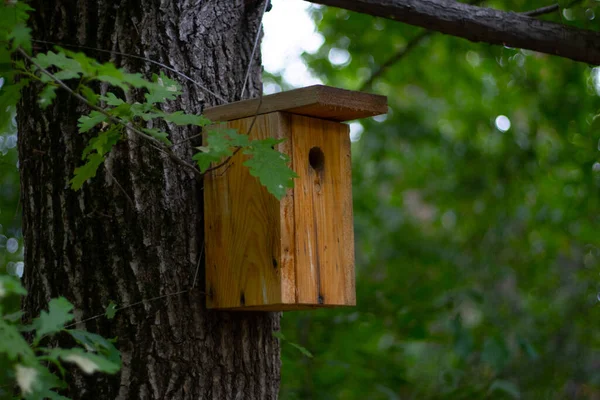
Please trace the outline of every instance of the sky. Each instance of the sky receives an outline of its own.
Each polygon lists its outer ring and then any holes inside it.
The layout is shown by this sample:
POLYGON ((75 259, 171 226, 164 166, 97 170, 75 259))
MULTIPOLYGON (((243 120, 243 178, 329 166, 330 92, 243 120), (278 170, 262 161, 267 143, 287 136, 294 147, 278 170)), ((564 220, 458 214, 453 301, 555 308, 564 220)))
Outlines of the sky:
MULTIPOLYGON (((301 60, 301 53, 306 52, 313 53, 317 51, 323 42, 323 37, 317 32, 308 11, 312 3, 302 0, 272 0, 272 10, 266 13, 263 19, 264 36, 262 43, 262 59, 265 70, 272 73, 280 73, 287 82, 296 87, 302 87, 322 83, 319 79, 313 76, 301 60)), ((273 92, 267 85, 265 93, 273 92)))
MULTIPOLYGON (((262 60, 265 71, 276 74, 280 73, 287 82, 295 87, 303 87, 323 83, 312 74, 302 61, 301 56, 303 52, 314 53, 319 49, 324 40, 321 34, 317 33, 315 25, 312 20, 308 11, 309 7, 316 7, 315 5, 303 0, 272 0, 272 8, 263 18, 264 36, 262 42, 262 60)), ((350 124, 350 137, 353 142, 359 140, 363 131, 362 125, 356 121, 350 124)), ((346 54, 329 54, 330 61, 336 64, 344 64, 350 55, 346 54)), ((264 94, 270 94, 281 89, 277 86, 266 84, 264 88, 264 94)))
MULTIPOLYGON (((308 9, 316 6, 307 1, 299 0, 272 0, 272 8, 263 18, 264 37, 262 43, 262 57, 264 69, 271 73, 280 73, 287 82, 295 87, 303 87, 322 83, 318 78, 312 75, 301 59, 301 53, 306 52, 313 53, 317 51, 324 41, 322 35, 316 32, 316 28, 310 16, 308 9)), ((329 61, 340 66, 348 60, 349 55, 346 51, 338 54, 332 50, 329 55, 329 61)), ((500 115, 495 120, 495 124, 498 130, 504 132, 511 128, 510 120, 505 115, 500 115)), ((352 141, 358 141, 362 133, 362 126, 356 122, 350 123, 352 141)), ((281 89, 277 86, 266 84, 264 88, 264 94, 270 94, 281 89)), ((600 68, 596 68, 595 81, 598 92, 600 93, 600 68)))

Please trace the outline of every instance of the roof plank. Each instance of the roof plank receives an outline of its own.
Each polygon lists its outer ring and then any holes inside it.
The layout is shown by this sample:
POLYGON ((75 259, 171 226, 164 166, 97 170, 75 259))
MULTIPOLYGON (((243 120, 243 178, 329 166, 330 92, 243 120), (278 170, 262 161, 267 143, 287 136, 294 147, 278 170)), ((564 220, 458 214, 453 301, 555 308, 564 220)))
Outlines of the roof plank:
POLYGON ((279 111, 340 122, 375 116, 387 113, 387 98, 383 96, 319 85, 307 87, 265 96, 236 102, 209 108, 204 111, 203 115, 215 122, 222 122, 279 111))

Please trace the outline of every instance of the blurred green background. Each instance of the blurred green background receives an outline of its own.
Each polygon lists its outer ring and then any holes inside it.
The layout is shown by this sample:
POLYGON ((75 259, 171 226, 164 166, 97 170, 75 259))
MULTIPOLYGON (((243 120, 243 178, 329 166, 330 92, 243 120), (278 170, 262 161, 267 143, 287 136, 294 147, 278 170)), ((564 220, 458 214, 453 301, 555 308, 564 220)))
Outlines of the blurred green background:
MULTIPOLYGON (((592 122, 600 107, 600 70, 560 58, 514 49, 475 43, 436 33, 422 40, 364 89, 388 96, 390 107, 387 117, 360 121, 364 132, 353 145, 353 173, 358 307, 349 309, 285 313, 282 322, 285 338, 313 352, 313 359, 303 355, 290 345, 284 345, 281 399, 600 399, 600 172, 600 124, 592 122)), ((360 90, 369 77, 424 30, 399 23, 331 8, 313 9, 313 17, 325 41, 317 53, 304 55, 309 67, 328 85, 360 90)), ((542 18, 597 31, 600 12, 597 1, 581 1, 542 18)), ((550 4, 542 1, 489 1, 484 5, 505 10, 526 11, 550 4)), ((266 83, 285 85, 278 76, 266 76, 266 83)))
MULTIPOLYGON (((421 40, 363 90, 389 96, 389 115, 353 124, 353 174, 358 304, 356 308, 285 313, 282 322, 284 336, 281 399, 600 399, 600 123, 594 118, 600 109, 600 69, 560 58, 514 49, 474 43, 436 33, 421 40), (289 343, 304 347, 314 355, 309 358, 289 343)), ((423 31, 415 27, 322 6, 311 11, 325 42, 316 53, 304 55, 308 65, 327 85, 361 90, 368 78, 423 31)), ((19 273, 22 250, 18 171, 14 131, 0 134, 0 273, 19 273)), ((599 2, 591 0, 578 2, 543 18, 598 31, 599 2)), ((525 11, 548 5, 541 1, 487 1, 484 5, 506 10, 525 11)), ((266 85, 288 87, 280 76, 265 74, 266 85)))
MULTIPOLYGON (((16 122, 14 119, 7 132, 0 132, 0 274, 13 274, 22 275, 23 265, 23 253, 21 223, 21 212, 19 198, 19 179, 17 153, 17 139, 16 122)), ((0 89, 5 81, 0 76, 0 89)))

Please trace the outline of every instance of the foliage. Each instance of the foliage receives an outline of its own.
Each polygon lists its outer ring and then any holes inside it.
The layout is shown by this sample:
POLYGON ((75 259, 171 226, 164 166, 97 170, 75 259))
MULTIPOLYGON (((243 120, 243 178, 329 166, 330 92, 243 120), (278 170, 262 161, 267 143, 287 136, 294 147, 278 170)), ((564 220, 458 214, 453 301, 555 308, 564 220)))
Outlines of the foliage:
POLYGON ((19 397, 26 399, 67 399, 54 391, 64 388, 65 364, 73 364, 87 374, 98 372, 113 374, 119 371, 121 364, 119 353, 111 342, 96 334, 74 329, 66 329, 64 325, 73 320, 72 304, 62 297, 50 301, 48 311, 42 311, 39 317, 35 318, 29 326, 21 326, 20 297, 27 293, 16 278, 0 275, 0 339, 0 398, 6 398, 11 395, 13 388, 18 388, 19 397), (62 332, 70 335, 79 346, 71 348, 47 347, 41 346, 41 343, 62 332), (31 345, 23 336, 23 332, 29 332, 33 338, 31 345))
MULTIPOLYGON (((167 127, 191 125, 203 128, 210 126, 211 121, 200 115, 187 114, 181 111, 169 113, 161 110, 160 106, 175 99, 182 94, 180 84, 162 72, 148 80, 139 73, 129 73, 111 63, 101 63, 83 54, 56 47, 56 52, 51 51, 31 57, 25 53, 31 51, 31 40, 26 23, 30 8, 21 2, 0 3, 3 27, 0 31, 0 43, 4 43, 0 51, 0 75, 6 80, 0 91, 0 109, 5 109, 0 120, 0 133, 5 129, 12 117, 21 89, 32 82, 44 84, 39 96, 39 103, 42 108, 50 107, 59 88, 70 92, 92 109, 89 114, 79 117, 79 133, 84 134, 90 132, 94 133, 82 155, 83 165, 76 169, 70 183, 73 190, 79 190, 87 180, 95 177, 97 171, 111 151, 129 133, 137 135, 173 158, 179 158, 169 149, 173 146, 167 127), (109 86, 105 94, 96 93, 94 89, 96 82, 109 86), (129 103, 124 99, 135 98, 140 91, 144 93, 145 101, 129 103), (11 62, 14 53, 22 56, 31 63, 21 61, 11 62), (67 86, 69 81, 78 81, 75 87, 67 86)), ((207 142, 193 157, 201 171, 193 170, 199 176, 208 171, 211 162, 220 162, 223 157, 230 158, 239 148, 250 158, 244 162, 253 176, 257 177, 267 190, 279 199, 285 196, 286 188, 292 187, 292 180, 296 175, 288 168, 289 158, 272 148, 277 143, 273 139, 249 140, 247 135, 207 129, 207 142)), ((179 164, 193 166, 180 161, 179 164)))
POLYGON ((293 187, 292 179, 298 175, 287 167, 290 160, 288 156, 275 150, 275 146, 283 141, 271 138, 250 141, 247 135, 240 134, 235 130, 222 127, 215 127, 207 133, 207 146, 197 147, 201 151, 193 157, 202 172, 207 171, 213 162, 218 162, 223 158, 232 157, 236 151, 231 148, 243 149, 243 154, 253 156, 242 164, 248 168, 251 175, 257 177, 270 193, 279 199, 285 196, 287 188, 293 187))
MULTIPOLYGON (((314 358, 304 358, 288 347, 283 347, 282 399, 591 399, 600 397, 599 350, 600 340, 598 299, 600 264, 600 184, 599 125, 591 125, 600 107, 600 69, 541 54, 475 43, 434 33, 375 80, 372 91, 389 96, 389 115, 352 124, 356 141, 353 145, 353 177, 358 307, 345 310, 287 313, 282 318, 284 336, 310 350, 314 358)), ((317 8, 312 14, 325 41, 318 53, 305 55, 310 66, 327 84, 355 90, 422 30, 390 21, 330 8, 317 8)), ((598 2, 579 2, 577 6, 542 18, 597 30, 598 2)), ((540 1, 506 1, 484 2, 484 6, 523 11, 548 5, 540 1)))

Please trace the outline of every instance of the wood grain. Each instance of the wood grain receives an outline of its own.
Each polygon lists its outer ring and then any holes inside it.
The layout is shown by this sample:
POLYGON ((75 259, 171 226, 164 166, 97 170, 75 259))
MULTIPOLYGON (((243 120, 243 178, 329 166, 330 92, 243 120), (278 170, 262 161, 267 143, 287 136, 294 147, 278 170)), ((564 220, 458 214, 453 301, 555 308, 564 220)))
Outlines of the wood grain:
MULTIPOLYGON (((280 202, 273 196, 248 172, 248 168, 242 165, 247 156, 239 153, 224 167, 212 172, 205 177, 204 189, 205 195, 206 263, 206 289, 208 294, 207 307, 212 308, 240 307, 282 303, 281 255, 282 231, 286 244, 294 241, 284 236, 294 229, 287 225, 281 227, 280 202)), ((250 135, 252 139, 262 139, 267 137, 273 132, 282 132, 281 124, 285 123, 279 113, 258 116, 250 135)), ((247 118, 229 122, 225 127, 237 129, 241 132, 247 132, 253 118, 247 118)), ((294 286, 293 268, 289 268, 287 260, 284 279, 285 287, 294 286)), ((289 200, 281 203, 289 207, 289 200)), ((291 245, 283 253, 290 251, 291 245)))
POLYGON ((299 177, 295 183, 294 196, 296 236, 296 262, 298 294, 297 302, 301 304, 344 305, 355 305, 354 270, 354 249, 352 207, 350 145, 348 125, 293 114, 292 119, 292 138, 294 145, 292 151, 295 170, 299 177), (323 161, 316 170, 310 162, 311 149, 316 152, 322 151, 323 161))
POLYGON ((310 116, 333 121, 346 121, 374 116, 387 113, 387 97, 359 92, 351 91, 320 85, 308 87, 264 96, 262 100, 258 98, 236 102, 206 109, 203 114, 212 121, 228 121, 253 116, 258 108, 260 114, 282 111, 299 115, 310 116))
MULTIPOLYGON (((349 127, 341 123, 280 112, 258 115, 250 134, 252 140, 269 137, 286 138, 277 148, 290 156, 291 166, 299 176, 294 182, 294 186, 280 202, 265 189, 243 164, 245 156, 239 152, 225 167, 211 172, 205 178, 206 279, 207 307, 234 310, 283 311, 349 305, 355 305, 354 258, 349 127), (322 152, 321 165, 311 164, 311 148, 322 152)), ((226 122, 223 127, 236 129, 240 132, 247 132, 254 116, 226 122)))

